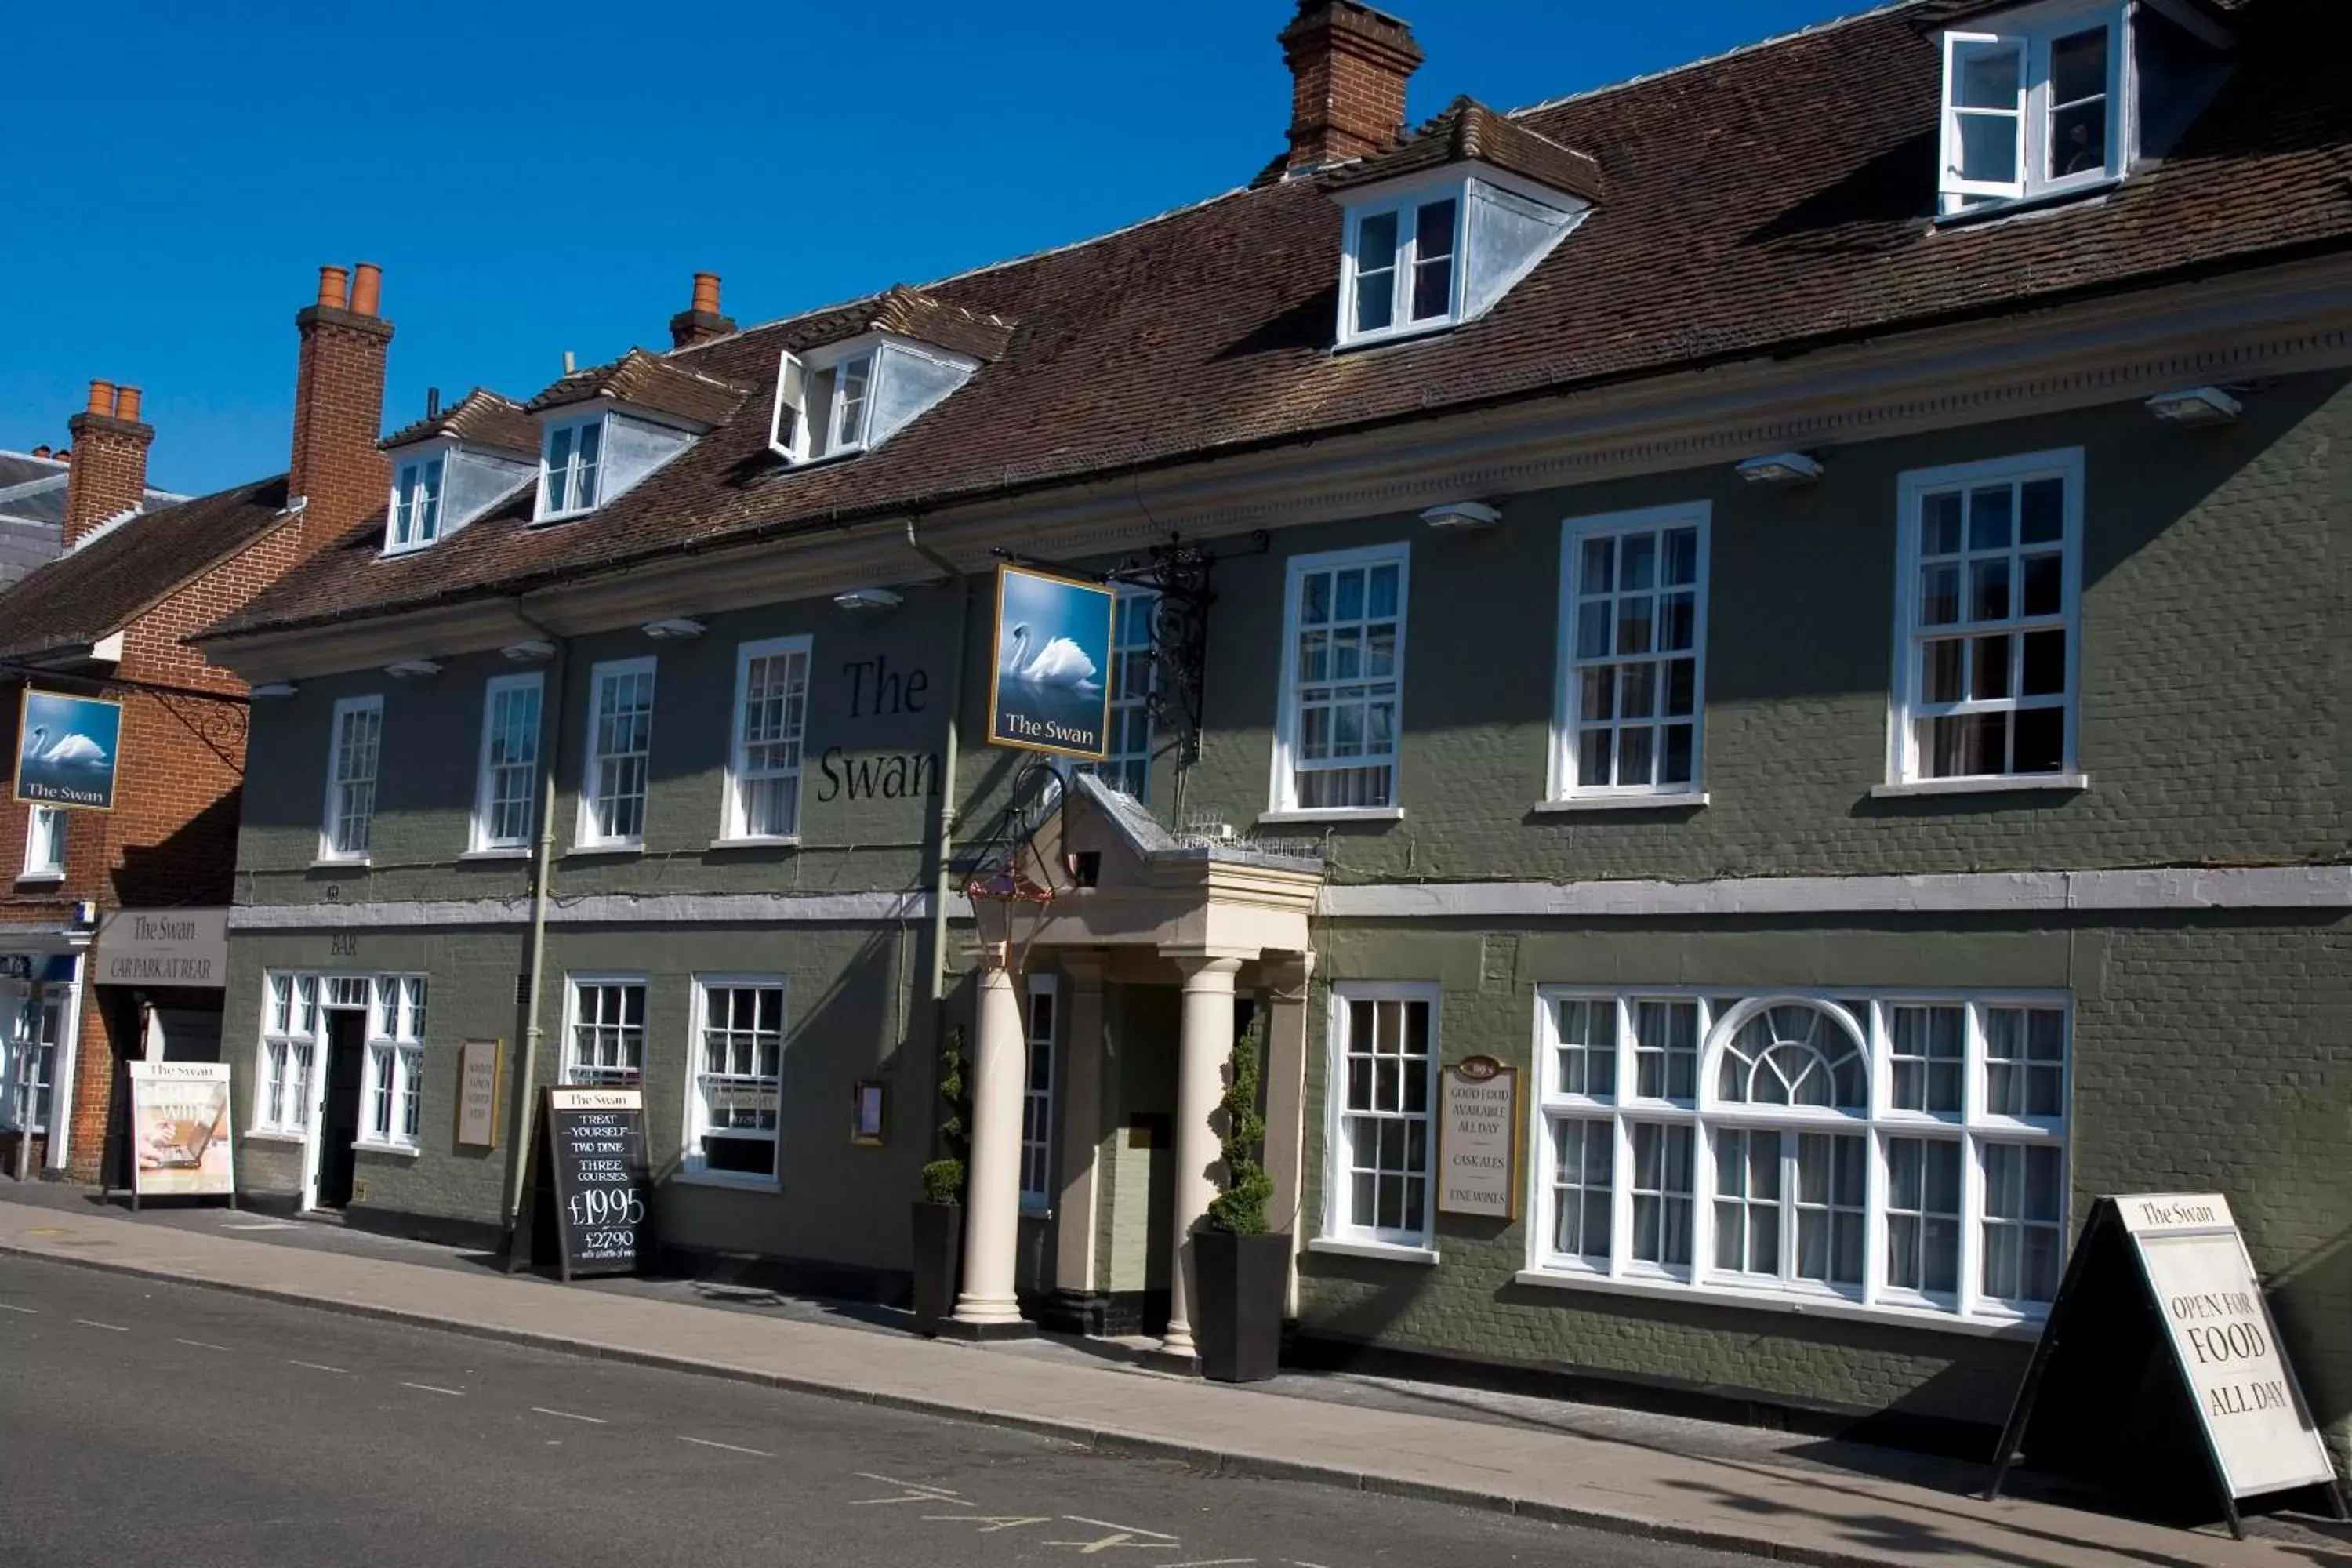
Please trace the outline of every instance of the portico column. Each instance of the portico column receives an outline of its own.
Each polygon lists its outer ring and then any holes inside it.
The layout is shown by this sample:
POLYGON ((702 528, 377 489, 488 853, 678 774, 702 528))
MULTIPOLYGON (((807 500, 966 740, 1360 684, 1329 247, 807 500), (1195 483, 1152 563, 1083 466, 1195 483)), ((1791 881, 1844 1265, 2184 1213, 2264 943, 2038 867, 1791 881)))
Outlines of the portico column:
POLYGON ((961 1287, 952 1316, 955 1321, 981 1328, 1021 1322, 1014 1291, 1020 1186, 1021 1128, 1026 1063, 1025 1035, 1015 978, 1001 944, 985 944, 981 951, 979 1005, 972 1055, 971 1121, 964 1204, 966 1212, 961 1287))
MULTIPOLYGON (((1305 1069, 1307 1052, 1307 1005, 1313 958, 1312 952, 1269 956, 1263 966, 1267 990, 1265 1164, 1274 1188, 1269 1206, 1269 1223, 1293 1238, 1294 1256, 1306 1229, 1301 1217, 1305 1069)), ((1286 1313, 1296 1314, 1297 1272, 1294 1261, 1286 1289, 1286 1313)))
POLYGON ((1187 1357, 1195 1354, 1190 1309, 1194 1299, 1191 1238, 1216 1194, 1215 1169, 1222 1154, 1215 1120, 1234 1035, 1235 977, 1243 957, 1216 952, 1162 952, 1178 964, 1182 974, 1181 1034, 1175 1116, 1174 1247, 1170 1321, 1162 1349, 1187 1357))
POLYGON ((1059 1187, 1057 1202, 1055 1284, 1062 1292, 1087 1296, 1096 1289, 1096 1205, 1102 1120, 1102 1083, 1105 1048, 1104 1007, 1104 956, 1100 952, 1074 949, 1063 952, 1060 962, 1071 987, 1065 1016, 1059 1187))

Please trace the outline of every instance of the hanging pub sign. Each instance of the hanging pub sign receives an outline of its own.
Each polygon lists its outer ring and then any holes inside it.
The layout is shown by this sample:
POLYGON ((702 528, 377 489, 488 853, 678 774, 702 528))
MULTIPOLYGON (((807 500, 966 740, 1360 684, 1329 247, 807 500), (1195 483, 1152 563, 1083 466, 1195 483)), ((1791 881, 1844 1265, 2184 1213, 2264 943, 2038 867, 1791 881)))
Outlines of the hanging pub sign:
POLYGON ((121 705, 115 701, 27 689, 24 694, 19 728, 14 795, 17 803, 76 809, 110 811, 114 805, 117 763, 121 739, 121 705))
POLYGON ((2339 1521, 2346 1505, 2325 1444, 2310 1415, 2227 1201, 2220 1193, 2101 1196, 2070 1261, 2003 1433, 1986 1496, 1996 1495, 2021 1449, 2072 1454, 2139 1442, 2166 1426, 2192 1428, 2231 1532, 2243 1538, 2237 1504, 2242 1499, 2319 1486, 2339 1521), (2151 1384, 2172 1391, 2169 1412, 2134 1406, 2151 1384))
POLYGON ((538 1130, 530 1142, 530 1175, 525 1189, 525 1214, 519 1215, 508 1261, 509 1270, 553 1263, 564 1281, 589 1276, 641 1273, 653 1259, 652 1186, 646 1153, 642 1094, 636 1089, 554 1086, 543 1091, 538 1130))
POLYGON ((1000 566, 990 710, 990 741, 996 745, 1099 761, 1108 755, 1115 591, 1108 587, 1016 566, 1000 566))
POLYGON ((1489 1056, 1475 1055, 1449 1066, 1444 1071, 1440 1130, 1440 1178, 1437 1210, 1507 1221, 1517 1217, 1517 1071, 1489 1056))
POLYGON ((131 1188, 134 1208, 144 1197, 161 1195, 226 1195, 235 1204, 231 1112, 231 1068, 226 1064, 135 1060, 125 1063, 130 1081, 132 1138, 131 1188))

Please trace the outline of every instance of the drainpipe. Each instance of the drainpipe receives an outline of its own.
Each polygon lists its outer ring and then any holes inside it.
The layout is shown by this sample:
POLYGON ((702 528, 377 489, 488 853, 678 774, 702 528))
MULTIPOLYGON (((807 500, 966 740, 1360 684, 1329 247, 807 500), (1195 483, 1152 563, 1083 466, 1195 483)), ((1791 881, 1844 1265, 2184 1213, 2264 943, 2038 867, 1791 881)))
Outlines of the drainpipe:
POLYGON ((935 1008, 935 1029, 940 1022, 936 1014, 944 1005, 946 994, 946 949, 955 808, 965 648, 968 634, 970 595, 964 573, 921 539, 912 516, 905 521, 908 545, 944 574, 958 594, 958 612, 949 681, 950 699, 944 737, 934 884, 930 997, 935 1008))
POLYGON ((554 835, 553 816, 556 801, 556 773, 562 752, 568 642, 515 605, 518 619, 554 647, 541 721, 546 742, 540 750, 538 828, 532 860, 532 889, 525 975, 521 1047, 515 1078, 503 1227, 509 1248, 513 1241, 528 1169, 531 1098, 541 1042, 545 942, 554 835))

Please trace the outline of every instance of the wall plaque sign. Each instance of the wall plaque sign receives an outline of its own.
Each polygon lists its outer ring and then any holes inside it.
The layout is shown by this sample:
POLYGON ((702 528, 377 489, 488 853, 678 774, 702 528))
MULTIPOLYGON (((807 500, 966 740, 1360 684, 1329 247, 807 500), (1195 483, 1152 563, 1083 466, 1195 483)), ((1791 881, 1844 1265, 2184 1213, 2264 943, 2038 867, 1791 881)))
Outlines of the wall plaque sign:
POLYGON ((461 1044, 456 1142, 461 1145, 491 1149, 496 1146, 501 1068, 500 1061, 502 1042, 493 1039, 469 1039, 461 1044))
POLYGON ((1519 1194, 1517 1071, 1490 1056, 1472 1056, 1447 1067, 1443 1074, 1437 1210, 1507 1221, 1517 1217, 1519 1194))
POLYGON ((98 984, 163 987, 225 988, 227 911, 225 908, 116 910, 102 918, 94 944, 98 984))

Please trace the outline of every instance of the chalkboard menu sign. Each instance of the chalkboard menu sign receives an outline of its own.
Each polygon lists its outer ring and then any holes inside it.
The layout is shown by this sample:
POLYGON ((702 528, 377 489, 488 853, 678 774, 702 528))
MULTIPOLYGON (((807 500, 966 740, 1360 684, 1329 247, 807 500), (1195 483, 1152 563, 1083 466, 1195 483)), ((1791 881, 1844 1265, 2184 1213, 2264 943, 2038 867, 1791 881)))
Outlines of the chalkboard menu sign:
POLYGON ((640 1090, 593 1088, 551 1088, 544 1091, 537 1133, 530 1143, 532 1174, 525 1197, 530 1215, 519 1217, 509 1267, 522 1268, 525 1251, 531 1265, 555 1264, 566 1283, 577 1277, 638 1273, 651 1259, 653 1249, 652 1199, 640 1090))

